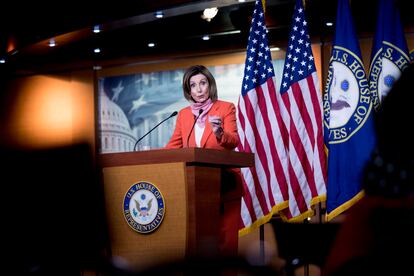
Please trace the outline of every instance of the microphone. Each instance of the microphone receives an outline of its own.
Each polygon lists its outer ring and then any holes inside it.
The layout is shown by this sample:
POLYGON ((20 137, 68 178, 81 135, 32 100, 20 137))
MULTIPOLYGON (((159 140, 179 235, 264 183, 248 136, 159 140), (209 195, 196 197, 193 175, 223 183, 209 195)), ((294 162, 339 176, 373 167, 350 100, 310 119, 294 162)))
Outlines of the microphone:
POLYGON ((149 134, 156 128, 161 124, 172 117, 176 116, 179 113, 176 111, 174 111, 171 115, 160 122, 144 135, 137 140, 135 144, 133 149, 135 150, 133 151, 136 151, 136 147, 141 140, 149 134))
POLYGON ((198 116, 196 117, 191 129, 189 134, 187 138, 187 147, 189 147, 189 140, 193 130, 198 119, 203 112, 203 109, 200 109, 199 112, 198 116))

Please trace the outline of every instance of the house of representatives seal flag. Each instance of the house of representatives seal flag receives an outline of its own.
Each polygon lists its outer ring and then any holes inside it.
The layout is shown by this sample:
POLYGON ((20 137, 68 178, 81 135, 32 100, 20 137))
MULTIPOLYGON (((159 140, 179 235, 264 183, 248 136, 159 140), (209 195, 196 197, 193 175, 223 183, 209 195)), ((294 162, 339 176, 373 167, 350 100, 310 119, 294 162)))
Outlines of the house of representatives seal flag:
POLYGON ((373 110, 369 85, 361 58, 361 54, 350 10, 349 0, 338 0, 335 34, 324 97, 324 106, 325 144, 328 150, 328 176, 326 205, 327 209, 327 220, 330 220, 349 208, 364 195, 362 188, 362 175, 366 163, 370 158, 376 143, 373 120, 373 110))
POLYGON ((388 93, 395 82, 400 76, 402 72, 410 63, 410 57, 405 37, 398 10, 393 0, 380 0, 378 8, 377 24, 371 56, 371 63, 369 73, 369 84, 375 110, 379 110, 382 100, 388 93))

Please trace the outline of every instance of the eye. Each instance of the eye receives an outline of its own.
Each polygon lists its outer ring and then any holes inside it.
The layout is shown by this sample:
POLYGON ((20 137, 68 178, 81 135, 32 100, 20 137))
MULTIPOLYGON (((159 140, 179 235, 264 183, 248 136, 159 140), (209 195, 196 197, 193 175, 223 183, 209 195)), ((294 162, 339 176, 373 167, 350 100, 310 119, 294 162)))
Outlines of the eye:
POLYGON ((341 83, 341 89, 345 92, 347 92, 349 88, 349 81, 345 79, 345 81, 344 79, 341 83))
POLYGON ((387 87, 391 88, 393 85, 395 81, 395 80, 394 76, 390 75, 388 75, 384 77, 384 83, 387 87))
POLYGON ((192 88, 196 87, 195 86, 195 83, 191 83, 190 86, 192 88))

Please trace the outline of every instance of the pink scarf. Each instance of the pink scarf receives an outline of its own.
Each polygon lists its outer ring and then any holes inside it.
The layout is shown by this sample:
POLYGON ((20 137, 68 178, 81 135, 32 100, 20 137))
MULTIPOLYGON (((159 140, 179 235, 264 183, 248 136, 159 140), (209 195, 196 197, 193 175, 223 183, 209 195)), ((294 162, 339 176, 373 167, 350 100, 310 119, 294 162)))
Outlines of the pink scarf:
POLYGON ((202 114, 199 117, 197 121, 197 125, 202 128, 206 127, 205 126, 205 123, 207 116, 208 111, 210 110, 213 104, 213 103, 210 98, 209 99, 202 103, 194 102, 196 103, 191 103, 190 108, 191 106, 192 113, 197 117, 199 114, 199 110, 203 110, 202 114))

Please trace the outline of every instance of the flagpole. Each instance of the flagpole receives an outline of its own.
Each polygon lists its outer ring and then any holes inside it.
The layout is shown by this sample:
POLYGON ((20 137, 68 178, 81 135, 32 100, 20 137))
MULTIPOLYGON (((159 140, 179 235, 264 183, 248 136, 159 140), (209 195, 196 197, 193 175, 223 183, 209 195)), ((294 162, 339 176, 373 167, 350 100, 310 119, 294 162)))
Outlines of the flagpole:
POLYGON ((265 264, 265 256, 264 239, 264 224, 262 224, 261 226, 260 224, 259 230, 260 246, 259 251, 260 249, 260 263, 263 267, 265 264))

